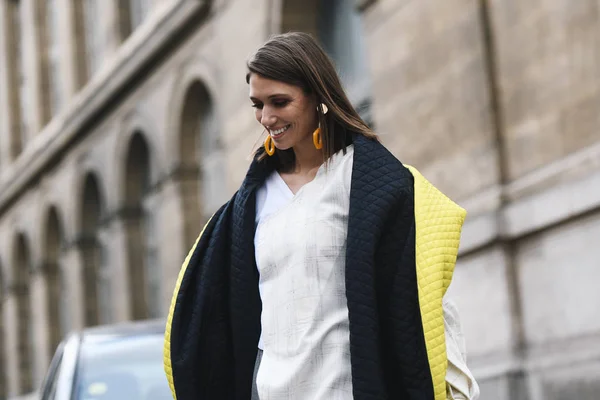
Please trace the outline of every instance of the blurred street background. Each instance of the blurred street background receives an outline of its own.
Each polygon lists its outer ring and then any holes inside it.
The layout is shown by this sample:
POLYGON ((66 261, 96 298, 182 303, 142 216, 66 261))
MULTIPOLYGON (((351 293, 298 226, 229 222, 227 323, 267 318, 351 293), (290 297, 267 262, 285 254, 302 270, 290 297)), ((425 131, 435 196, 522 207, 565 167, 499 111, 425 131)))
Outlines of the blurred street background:
POLYGON ((308 31, 320 40, 336 64, 352 102, 390 150, 404 163, 415 166, 431 181, 468 211, 453 283, 448 293, 460 309, 469 363, 480 384, 483 400, 597 400, 600 396, 600 196, 600 0, 0 0, 0 400, 39 389, 57 344, 71 331, 95 325, 166 317, 174 285, 182 262, 207 218, 236 191, 245 174, 251 155, 264 138, 248 99, 245 61, 271 34, 290 31, 308 31))

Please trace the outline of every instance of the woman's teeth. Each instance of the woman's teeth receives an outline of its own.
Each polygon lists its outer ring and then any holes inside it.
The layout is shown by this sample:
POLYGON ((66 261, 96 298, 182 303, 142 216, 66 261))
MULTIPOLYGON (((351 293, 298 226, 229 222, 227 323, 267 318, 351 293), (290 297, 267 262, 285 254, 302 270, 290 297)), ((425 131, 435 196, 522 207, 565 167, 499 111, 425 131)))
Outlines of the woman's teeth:
POLYGON ((291 125, 288 125, 280 129, 276 130, 271 130, 270 132, 271 136, 278 136, 280 135, 287 130, 290 126, 291 125))

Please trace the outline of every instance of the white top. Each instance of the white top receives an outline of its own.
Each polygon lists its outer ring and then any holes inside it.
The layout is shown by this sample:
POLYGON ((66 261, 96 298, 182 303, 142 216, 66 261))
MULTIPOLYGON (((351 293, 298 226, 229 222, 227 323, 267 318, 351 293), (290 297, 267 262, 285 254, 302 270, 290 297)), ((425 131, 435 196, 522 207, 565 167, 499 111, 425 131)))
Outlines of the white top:
MULTIPOLYGON (((320 167, 313 181, 306 184, 294 195, 278 173, 271 174, 257 192, 255 247, 259 277, 259 289, 263 307, 261 318, 262 330, 259 346, 263 353, 256 380, 260 400, 321 400, 352 399, 352 391, 348 313, 345 289, 345 259, 350 187, 354 146, 349 146, 345 155, 341 152, 334 155, 327 166, 320 167)), ((455 309, 444 302, 444 312, 449 363, 447 377, 450 399, 477 399, 479 390, 466 365, 462 337, 455 309)))
POLYGON ((258 194, 257 201, 256 260, 260 275, 259 286, 263 306, 261 320, 263 353, 256 380, 260 400, 290 399, 325 400, 346 400, 352 398, 348 311, 345 290, 345 257, 353 147, 349 146, 345 155, 341 152, 333 156, 327 166, 321 166, 314 179, 293 195, 278 173, 272 174, 258 194))

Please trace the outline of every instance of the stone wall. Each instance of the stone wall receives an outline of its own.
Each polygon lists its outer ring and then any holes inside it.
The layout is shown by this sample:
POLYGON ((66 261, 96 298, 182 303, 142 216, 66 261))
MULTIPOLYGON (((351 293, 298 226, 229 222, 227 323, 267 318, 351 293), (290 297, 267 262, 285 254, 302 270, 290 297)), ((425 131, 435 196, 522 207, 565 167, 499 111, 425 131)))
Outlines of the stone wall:
POLYGON ((482 386, 482 399, 593 399, 600 328, 593 314, 599 301, 593 296, 598 256, 593 243, 599 224, 600 192, 598 114, 598 9, 596 1, 567 2, 552 0, 529 2, 505 0, 473 1, 468 0, 382 1, 362 2, 374 84, 375 121, 386 143, 403 160, 419 167, 427 177, 466 208, 469 213, 463 234, 461 254, 449 295, 461 309, 471 364, 482 386))

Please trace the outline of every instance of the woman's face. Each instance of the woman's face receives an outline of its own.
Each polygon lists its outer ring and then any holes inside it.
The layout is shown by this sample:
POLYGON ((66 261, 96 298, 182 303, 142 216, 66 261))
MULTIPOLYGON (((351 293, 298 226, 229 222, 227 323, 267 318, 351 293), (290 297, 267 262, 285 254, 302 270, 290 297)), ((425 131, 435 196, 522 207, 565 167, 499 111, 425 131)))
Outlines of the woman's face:
POLYGON ((307 143, 312 143, 312 134, 318 125, 316 102, 312 96, 306 95, 300 87, 278 81, 268 79, 256 74, 251 74, 249 81, 249 95, 255 109, 255 115, 258 122, 265 127, 274 141, 275 146, 280 150, 284 150, 300 146, 307 143))

